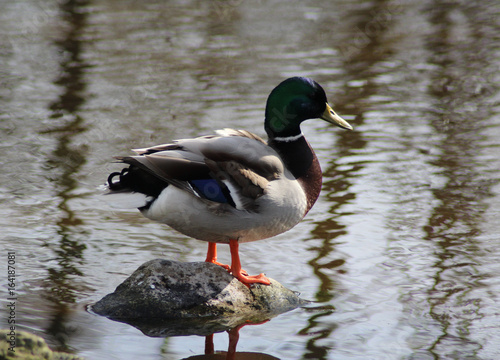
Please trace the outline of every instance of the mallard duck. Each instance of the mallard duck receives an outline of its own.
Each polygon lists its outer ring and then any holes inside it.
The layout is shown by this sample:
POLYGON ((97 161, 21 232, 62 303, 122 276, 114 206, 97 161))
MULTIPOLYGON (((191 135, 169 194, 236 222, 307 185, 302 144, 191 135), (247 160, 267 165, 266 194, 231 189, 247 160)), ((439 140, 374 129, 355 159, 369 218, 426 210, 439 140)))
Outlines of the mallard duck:
POLYGON ((188 236, 208 242, 207 261, 224 267, 240 281, 249 286, 254 283, 270 284, 269 279, 262 274, 250 276, 241 266, 239 254, 239 244, 268 238, 289 230, 302 220, 318 198, 322 183, 322 174, 317 157, 301 131, 300 125, 304 120, 319 118, 345 129, 353 130, 351 126, 330 107, 324 90, 316 81, 304 77, 292 77, 281 82, 270 94, 267 100, 264 126, 269 138, 267 142, 258 136, 245 130, 224 129, 216 131, 214 135, 178 140, 168 144, 133 150, 137 155, 116 158, 129 166, 120 171, 110 174, 107 183, 110 195, 128 196, 127 205, 138 208, 145 217, 163 223, 188 236), (231 266, 217 262, 217 243, 229 243, 231 255, 231 266))

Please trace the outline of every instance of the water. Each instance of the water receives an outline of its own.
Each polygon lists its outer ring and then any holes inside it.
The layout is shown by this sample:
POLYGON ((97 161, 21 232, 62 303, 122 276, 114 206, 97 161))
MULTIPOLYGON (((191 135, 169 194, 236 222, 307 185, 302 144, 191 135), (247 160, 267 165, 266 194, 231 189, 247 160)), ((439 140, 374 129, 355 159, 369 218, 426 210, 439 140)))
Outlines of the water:
MULTIPOLYGON (((3 2, 0 17, 0 143, 2 151, 0 183, 2 264, 7 262, 7 251, 16 251, 17 285, 17 323, 20 328, 43 336, 53 349, 76 353, 88 359, 181 359, 204 353, 204 337, 149 338, 133 327, 88 314, 84 307, 112 291, 143 262, 158 257, 184 261, 203 261, 206 245, 141 217, 137 212, 111 210, 100 198, 98 187, 109 173, 118 169, 111 156, 129 154, 129 149, 166 142, 172 139, 206 134, 223 127, 244 128, 263 136, 263 109, 269 91, 284 78, 295 75, 311 76, 323 85, 335 110, 354 125, 355 132, 342 131, 317 120, 304 123, 303 130, 317 152, 325 175, 322 195, 301 225, 273 239, 242 245, 242 264, 251 273, 263 272, 316 303, 313 310, 298 309, 260 325, 241 328, 237 350, 253 358, 306 359, 496 359, 500 354, 499 300, 500 284, 500 223, 500 119, 499 115, 500 5, 495 1, 306 1, 121 1, 97 0, 3 2)), ((214 335, 215 350, 228 350, 228 335, 224 333, 214 335)), ((220 261, 229 261, 228 248, 220 246, 220 261)), ((7 312, 2 310, 2 328, 7 328, 7 312)))

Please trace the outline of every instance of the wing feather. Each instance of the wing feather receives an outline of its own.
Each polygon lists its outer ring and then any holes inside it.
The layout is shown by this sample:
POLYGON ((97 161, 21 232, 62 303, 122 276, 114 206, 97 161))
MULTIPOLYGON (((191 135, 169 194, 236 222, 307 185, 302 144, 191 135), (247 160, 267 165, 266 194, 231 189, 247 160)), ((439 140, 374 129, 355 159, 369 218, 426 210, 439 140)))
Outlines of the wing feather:
POLYGON ((284 173, 284 167, 279 155, 258 136, 247 131, 241 130, 226 129, 217 131, 217 135, 178 140, 170 144, 164 144, 148 148, 133 150, 138 155, 119 158, 123 162, 139 167, 144 170, 170 184, 200 197, 200 193, 195 190, 189 181, 213 178, 217 181, 222 190, 232 198, 229 202, 239 209, 255 211, 255 200, 264 195, 269 182, 278 178, 284 173))

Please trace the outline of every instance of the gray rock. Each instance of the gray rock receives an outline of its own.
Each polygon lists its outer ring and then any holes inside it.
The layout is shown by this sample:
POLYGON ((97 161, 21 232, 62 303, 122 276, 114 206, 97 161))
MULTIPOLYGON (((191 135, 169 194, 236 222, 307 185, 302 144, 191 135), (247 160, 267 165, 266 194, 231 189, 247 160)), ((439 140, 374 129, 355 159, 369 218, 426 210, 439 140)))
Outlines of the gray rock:
POLYGON ((249 288, 240 282, 221 267, 210 263, 203 262, 185 263, 160 259, 147 261, 142 265, 112 293, 107 295, 91 307, 91 311, 114 320, 125 322, 136 326, 146 334, 152 336, 199 335, 206 335, 233 328, 243 323, 256 323, 264 321, 284 312, 294 309, 309 302, 299 298, 297 294, 270 278, 271 285, 254 284, 249 288))

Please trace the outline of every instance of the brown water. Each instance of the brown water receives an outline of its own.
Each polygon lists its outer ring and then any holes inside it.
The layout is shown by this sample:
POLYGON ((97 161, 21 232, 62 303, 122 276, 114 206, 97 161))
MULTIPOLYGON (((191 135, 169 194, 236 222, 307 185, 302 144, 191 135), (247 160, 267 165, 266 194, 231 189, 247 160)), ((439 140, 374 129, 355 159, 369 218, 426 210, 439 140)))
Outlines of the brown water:
MULTIPOLYGON (((263 136, 263 111, 268 92, 284 78, 295 75, 311 76, 323 85, 335 109, 355 126, 355 132, 342 131, 315 120, 302 126, 320 159, 325 175, 322 196, 303 222, 292 230, 273 239, 242 245, 243 266, 252 274, 262 271, 317 303, 316 309, 291 311, 264 324, 242 328, 237 350, 282 359, 497 359, 500 355, 500 222, 500 89, 500 4, 496 1, 305 1, 221 0, 207 1, 27 0, 2 2, 0 14, 0 184, 1 264, 7 264, 7 250, 16 252, 18 328, 42 335, 54 349, 72 352, 90 359, 180 359, 204 353, 203 337, 149 338, 133 327, 87 313, 84 306, 110 292, 144 261, 159 257, 184 261, 203 261, 206 245, 142 218, 138 212, 111 210, 101 199, 98 187, 117 166, 111 156, 128 154, 129 149, 205 134, 222 127, 244 128, 263 136)), ((228 338, 224 333, 214 335, 215 350, 227 350, 228 338)), ((220 260, 229 260, 228 248, 220 246, 220 260)), ((1 328, 7 328, 7 311, 1 310, 1 328)), ((7 291, 2 291, 2 304, 7 303, 7 291)))

